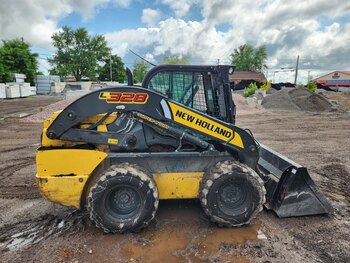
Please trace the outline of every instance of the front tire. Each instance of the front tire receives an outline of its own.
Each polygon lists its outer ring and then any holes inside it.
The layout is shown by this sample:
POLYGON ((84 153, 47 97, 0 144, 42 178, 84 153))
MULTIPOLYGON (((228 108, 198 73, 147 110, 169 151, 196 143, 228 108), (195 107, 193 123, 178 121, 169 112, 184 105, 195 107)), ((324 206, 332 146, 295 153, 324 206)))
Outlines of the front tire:
POLYGON ((252 219, 263 209, 263 205, 265 201, 265 196, 266 192, 263 181, 254 170, 247 166, 236 161, 226 161, 224 162, 219 162, 205 173, 202 180, 200 190, 200 199, 202 207, 211 220, 220 226, 233 227, 241 226, 245 224, 249 224, 252 219))
POLYGON ((114 165, 107 170, 90 190, 88 201, 88 210, 90 215, 90 219, 95 222, 96 226, 102 228, 105 232, 109 233, 137 232, 147 226, 154 217, 159 203, 157 187, 150 173, 145 169, 137 165, 126 163, 114 165))

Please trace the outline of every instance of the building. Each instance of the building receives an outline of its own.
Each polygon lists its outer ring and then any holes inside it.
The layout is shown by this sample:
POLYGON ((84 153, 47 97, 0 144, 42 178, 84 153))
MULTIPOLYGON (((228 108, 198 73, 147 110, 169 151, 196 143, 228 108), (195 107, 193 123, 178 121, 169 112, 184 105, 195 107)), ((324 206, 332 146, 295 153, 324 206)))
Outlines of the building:
POLYGON ((250 71, 234 71, 232 75, 229 76, 230 80, 230 82, 235 84, 236 85, 240 83, 241 81, 246 80, 262 81, 267 79, 266 78, 265 75, 261 73, 250 71))
POLYGON ((317 84, 328 87, 347 87, 347 91, 348 89, 350 92, 350 71, 334 71, 318 78, 314 79, 314 80, 316 83, 317 84))

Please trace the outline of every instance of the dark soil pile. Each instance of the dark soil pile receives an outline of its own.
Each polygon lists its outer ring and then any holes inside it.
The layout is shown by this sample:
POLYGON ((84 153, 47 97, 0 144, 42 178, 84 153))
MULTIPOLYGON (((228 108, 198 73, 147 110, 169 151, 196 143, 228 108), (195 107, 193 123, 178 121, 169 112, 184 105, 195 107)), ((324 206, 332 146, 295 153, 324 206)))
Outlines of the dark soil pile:
POLYGON ((330 111, 334 109, 334 108, 331 102, 321 95, 312 92, 306 89, 300 88, 286 88, 266 96, 262 102, 262 106, 266 109, 286 111, 313 111, 311 112, 320 111, 330 111))

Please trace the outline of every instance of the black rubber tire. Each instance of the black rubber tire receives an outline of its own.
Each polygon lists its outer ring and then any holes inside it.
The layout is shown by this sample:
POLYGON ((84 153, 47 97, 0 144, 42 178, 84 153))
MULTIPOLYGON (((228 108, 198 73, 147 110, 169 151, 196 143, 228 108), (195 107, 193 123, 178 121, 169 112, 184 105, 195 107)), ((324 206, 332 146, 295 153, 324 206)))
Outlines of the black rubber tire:
POLYGON ((252 219, 263 209, 263 205, 265 202, 265 196, 266 192, 263 181, 255 171, 249 167, 239 162, 230 160, 230 161, 219 162, 205 173, 201 182, 200 191, 200 202, 205 212, 213 222, 217 223, 219 226, 232 227, 241 226, 245 224, 249 224, 252 219))
POLYGON ((138 232, 149 224, 154 217, 158 207, 159 202, 158 191, 151 174, 145 169, 134 164, 124 163, 112 166, 107 170, 90 190, 88 198, 88 211, 90 215, 90 219, 99 227, 103 229, 106 233, 138 232))

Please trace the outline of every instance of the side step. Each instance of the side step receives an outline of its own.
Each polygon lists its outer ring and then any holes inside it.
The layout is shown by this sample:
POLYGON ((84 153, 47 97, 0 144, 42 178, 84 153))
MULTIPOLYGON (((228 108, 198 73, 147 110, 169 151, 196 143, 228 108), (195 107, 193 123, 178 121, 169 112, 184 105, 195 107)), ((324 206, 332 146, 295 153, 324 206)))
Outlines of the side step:
POLYGON ((330 203, 318 188, 310 176, 306 168, 290 160, 284 156, 265 146, 260 143, 260 157, 258 163, 258 168, 261 171, 267 193, 265 206, 268 210, 272 210, 280 217, 290 217, 333 213, 334 211, 330 203))

